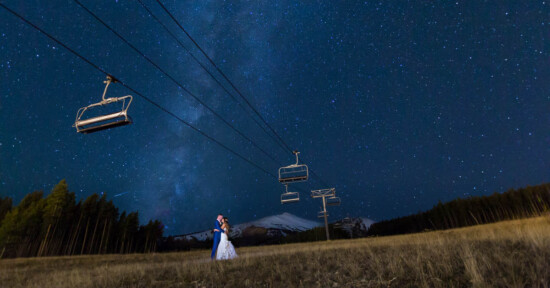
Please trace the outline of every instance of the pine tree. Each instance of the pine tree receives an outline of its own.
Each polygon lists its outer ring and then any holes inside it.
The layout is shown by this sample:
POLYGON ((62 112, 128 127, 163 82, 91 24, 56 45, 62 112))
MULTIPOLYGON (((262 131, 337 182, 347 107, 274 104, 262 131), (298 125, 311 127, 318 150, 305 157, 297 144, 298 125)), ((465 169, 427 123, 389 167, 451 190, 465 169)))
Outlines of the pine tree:
POLYGON ((139 221, 138 212, 132 212, 130 213, 129 213, 126 219, 126 226, 125 224, 126 232, 126 252, 124 253, 131 253, 135 252, 134 245, 135 240, 139 230, 139 221))
POLYGON ((2 221, 7 213, 11 211, 12 207, 12 199, 8 197, 4 197, 6 198, 0 198, 0 227, 2 222, 2 221))
POLYGON ((102 230, 101 237, 98 249, 99 253, 106 253, 109 249, 112 244, 110 240, 111 236, 115 234, 113 230, 116 228, 116 224, 118 216, 118 209, 114 205, 112 201, 110 201, 105 203, 103 210, 102 217, 101 222, 102 220, 102 230))
POLYGON ((36 241, 34 241, 40 234, 42 222, 42 217, 45 201, 42 199, 43 191, 37 191, 27 195, 16 208, 7 213, 0 228, 0 247, 13 256, 26 256, 33 255, 37 249, 36 241))
POLYGON ((124 253, 124 247, 127 231, 126 233, 127 227, 126 229, 127 224, 126 217, 127 219, 126 213, 127 212, 123 211, 119 218, 117 225, 117 231, 115 249, 117 253, 124 253))
POLYGON ((95 193, 91 195, 83 202, 81 211, 83 219, 85 220, 84 234, 81 246, 80 254, 84 254, 85 249, 87 244, 89 245, 88 240, 89 236, 90 224, 94 221, 97 216, 97 202, 99 195, 95 193))
POLYGON ((62 243, 67 230, 72 222, 73 216, 71 213, 74 209, 75 203, 75 197, 74 193, 69 193, 66 181, 63 179, 55 186, 50 194, 45 199, 46 203, 44 209, 42 232, 44 236, 38 255, 39 256, 53 254, 58 254, 58 250, 62 243), (49 247, 51 242, 58 247, 57 249, 53 249, 49 247))

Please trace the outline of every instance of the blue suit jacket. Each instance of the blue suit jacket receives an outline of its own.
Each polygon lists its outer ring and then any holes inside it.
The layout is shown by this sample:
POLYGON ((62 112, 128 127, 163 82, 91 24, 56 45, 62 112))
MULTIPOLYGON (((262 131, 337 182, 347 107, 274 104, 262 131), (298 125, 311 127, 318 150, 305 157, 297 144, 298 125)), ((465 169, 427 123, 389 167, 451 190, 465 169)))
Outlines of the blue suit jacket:
POLYGON ((211 256, 211 259, 214 259, 216 255, 217 247, 221 237, 221 233, 225 233, 224 232, 221 227, 220 223, 216 220, 215 223, 215 229, 219 230, 218 232, 214 231, 214 235, 213 239, 214 243, 211 256))

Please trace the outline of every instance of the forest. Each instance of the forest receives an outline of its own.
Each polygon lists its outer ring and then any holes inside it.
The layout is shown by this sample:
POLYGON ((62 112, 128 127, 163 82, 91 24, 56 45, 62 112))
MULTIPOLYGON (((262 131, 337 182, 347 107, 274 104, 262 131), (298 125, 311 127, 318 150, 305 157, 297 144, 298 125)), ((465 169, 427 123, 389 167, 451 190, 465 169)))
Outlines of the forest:
POLYGON ((45 198, 43 191, 35 191, 25 196, 17 206, 13 206, 13 200, 8 197, 0 198, 0 258, 95 254, 118 253, 145 253, 157 251, 157 241, 162 237, 164 224, 157 220, 151 220, 145 225, 140 225, 138 212, 120 213, 111 200, 107 202, 105 193, 101 196, 95 193, 83 200, 76 202, 75 193, 68 190, 68 186, 65 180, 61 180, 45 198))
POLYGON ((379 222, 372 224, 368 231, 368 236, 379 236, 412 233, 433 230, 438 230, 455 228, 490 223, 507 220, 538 216, 548 212, 550 207, 550 184, 543 184, 535 186, 529 186, 525 188, 516 189, 511 189, 503 193, 497 193, 487 196, 477 196, 464 199, 459 198, 455 200, 445 203, 441 203, 441 201, 430 210, 412 215, 379 222))

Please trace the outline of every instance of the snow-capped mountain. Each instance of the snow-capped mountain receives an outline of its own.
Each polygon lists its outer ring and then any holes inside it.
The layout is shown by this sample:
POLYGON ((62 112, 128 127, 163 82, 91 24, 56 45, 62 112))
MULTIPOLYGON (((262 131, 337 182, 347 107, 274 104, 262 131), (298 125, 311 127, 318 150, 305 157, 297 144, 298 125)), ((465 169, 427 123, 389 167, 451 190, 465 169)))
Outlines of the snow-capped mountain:
POLYGON ((362 229, 367 230, 369 229, 371 225, 375 223, 375 221, 367 218, 360 218, 362 221, 362 225, 365 225, 362 228, 362 229))
MULTIPOLYGON (((301 218, 289 213, 284 213, 277 215, 270 216, 254 221, 235 225, 231 227, 229 235, 230 239, 264 236, 262 237, 272 238, 285 237, 288 233, 305 231, 322 225, 322 223, 301 218)), ((176 240, 186 240, 190 241, 194 240, 201 241, 209 240, 213 238, 213 234, 211 230, 173 237, 176 240)))
POLYGON ((271 229, 277 229, 285 231, 289 231, 298 232, 305 231, 322 225, 322 223, 314 221, 301 218, 289 213, 282 213, 284 214, 270 216, 251 222, 237 225, 233 227, 233 230, 246 228, 251 226, 260 227, 271 229))
MULTIPOLYGON (((318 241, 318 235, 324 235, 324 228, 318 231, 311 230, 318 227, 323 227, 324 223, 301 218, 289 213, 284 213, 277 215, 270 216, 250 222, 235 225, 231 227, 229 235, 230 240, 238 247, 270 244, 312 241, 318 241)), ((212 229, 200 232, 183 235, 164 238, 163 242, 161 245, 165 251, 198 249, 206 249, 211 247, 213 235, 212 229)), ((368 229, 375 222, 367 218, 350 218, 348 217, 341 220, 330 223, 332 233, 334 234, 335 239, 366 237, 368 229)))

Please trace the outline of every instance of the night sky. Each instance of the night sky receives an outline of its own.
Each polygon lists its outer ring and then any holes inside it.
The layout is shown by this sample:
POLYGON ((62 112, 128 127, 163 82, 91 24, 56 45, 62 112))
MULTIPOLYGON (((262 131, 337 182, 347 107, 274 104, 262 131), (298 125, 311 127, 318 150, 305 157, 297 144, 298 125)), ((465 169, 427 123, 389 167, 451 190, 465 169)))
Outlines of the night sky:
MULTIPOLYGON (((305 191, 326 188, 321 182, 334 186, 343 203, 341 207, 330 207, 330 220, 360 216, 379 221, 428 209, 438 202, 549 182, 550 160, 550 3, 543 1, 407 1, 204 1, 166 1, 161 1, 292 149, 299 149, 303 160, 322 180, 312 177, 309 182, 290 186, 305 191)), ((156 218, 164 221, 167 236, 208 229, 219 211, 238 223, 284 212, 315 220, 321 202, 302 192, 299 204, 280 205, 280 195, 285 189, 277 180, 215 144, 135 94, 129 113, 135 122, 131 125, 87 135, 78 134, 72 126, 78 108, 100 101, 106 76, 0 7, 0 196, 11 196, 17 204, 26 194, 39 189, 48 192, 63 177, 80 200, 94 193, 106 193, 122 210, 139 211, 142 220, 156 218)), ((213 115, 73 1, 28 1, 8 0, 3 3, 146 96, 275 175, 280 164, 293 164, 293 155, 276 144, 233 99, 222 90, 137 1, 80 1, 151 59, 275 158, 274 162, 213 115)), ((230 87, 154 0, 143 0, 149 9, 230 89, 230 87)), ((107 96, 118 97, 132 93, 118 84, 112 84, 107 96)))

